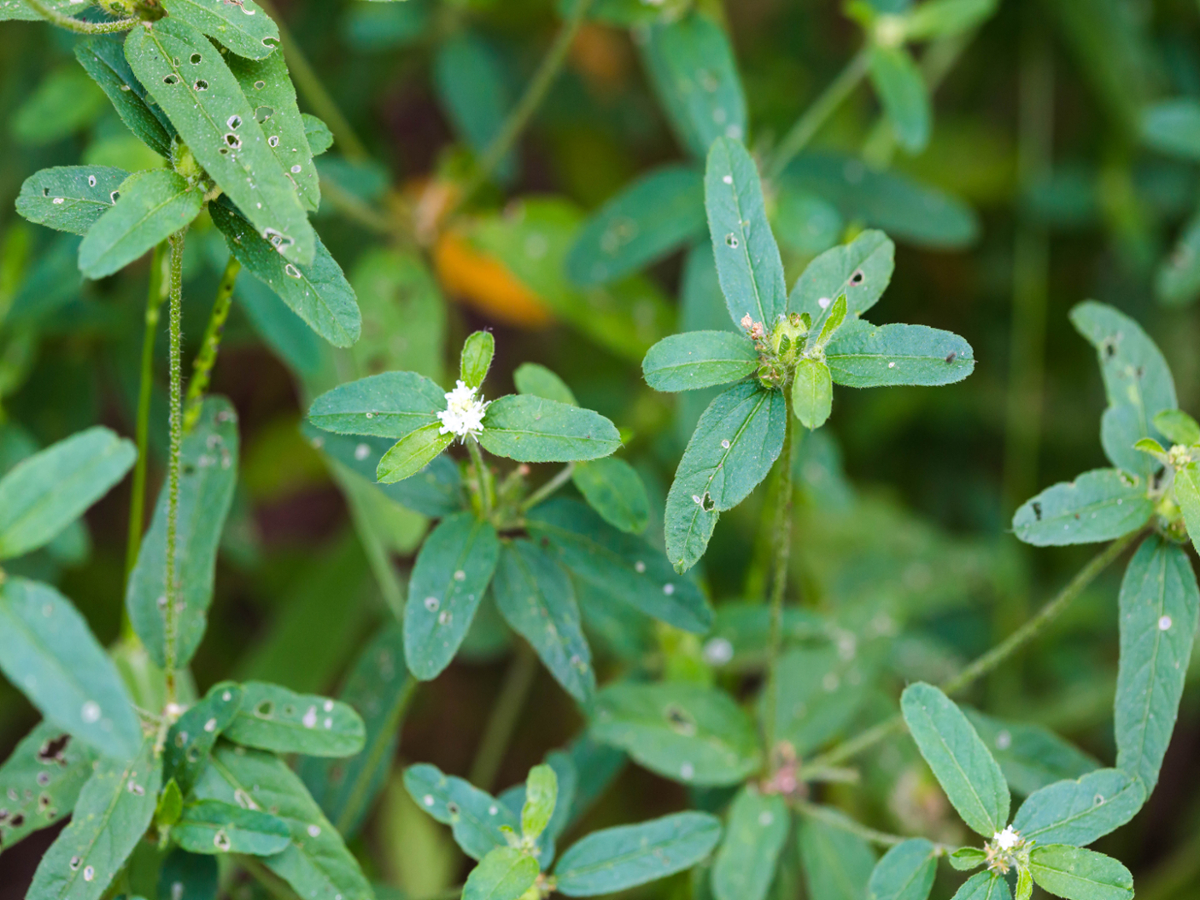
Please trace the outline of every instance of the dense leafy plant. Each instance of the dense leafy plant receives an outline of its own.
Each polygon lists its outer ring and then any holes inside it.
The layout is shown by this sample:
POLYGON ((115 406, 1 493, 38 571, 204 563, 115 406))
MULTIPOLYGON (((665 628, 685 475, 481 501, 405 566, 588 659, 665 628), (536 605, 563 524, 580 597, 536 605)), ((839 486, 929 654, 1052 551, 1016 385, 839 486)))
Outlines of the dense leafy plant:
MULTIPOLYGON (((1185 691, 1200 607, 1188 541, 1200 552, 1200 425, 1180 408, 1167 358, 1132 318, 1105 302, 1079 303, 1069 318, 1097 352, 1107 400, 1100 443, 1111 465, 1046 489, 1016 509, 1011 532, 1033 547, 1107 543, 1045 606, 1011 623, 971 662, 928 619, 1004 586, 1007 552, 952 539, 847 484, 830 430, 835 387, 946 387, 976 370, 973 346, 950 330, 865 320, 894 277, 896 244, 958 249, 979 236, 977 215, 954 195, 887 168, 895 153, 921 154, 933 139, 932 91, 971 36, 996 12, 995 0, 855 1, 845 6, 863 46, 778 142, 756 129, 721 5, 710 0, 562 0, 562 27, 524 93, 514 103, 503 61, 467 20, 478 3, 352 4, 350 31, 363 49, 430 37, 432 86, 459 141, 428 182, 382 205, 378 169, 273 10, 252 0, 0 0, 0 20, 46 21, 73 35, 76 67, 54 70, 16 119, 32 143, 60 135, 39 114, 81 124, 109 109, 130 137, 78 165, 53 165, 25 177, 14 207, 27 221, 65 234, 26 275, 20 236, 0 249, 0 400, 18 393, 38 344, 79 287, 58 284, 67 268, 99 283, 152 259, 132 404, 136 442, 94 425, 43 448, 13 421, 0 420, 0 671, 43 717, 0 768, 0 852, 71 816, 40 858, 28 900, 255 897, 349 900, 390 896, 388 863, 362 831, 381 803, 422 866, 454 842, 473 866, 433 887, 470 900, 610 895, 661 881, 669 895, 726 900, 925 900, 943 871, 956 900, 1029 900, 1036 888, 1070 900, 1133 898, 1133 874, 1113 856, 1089 848, 1139 814, 1158 785, 1185 691), (235 402, 210 392, 227 324, 241 306, 256 334, 291 371, 305 419, 285 428, 340 489, 364 555, 319 556, 303 573, 293 619, 267 662, 200 667, 200 648, 230 639, 210 625, 221 559, 251 557, 244 487, 287 467, 273 450, 249 454, 235 402), (565 198, 528 198, 502 213, 496 199, 518 179, 517 140, 573 50, 616 29, 630 30, 651 91, 685 155, 621 186, 589 216, 565 198), (1119 589, 1112 767, 1082 751, 1009 702, 998 719, 950 699, 1012 663, 1106 568, 1135 546, 1119 589), (399 735, 412 702, 457 661, 488 659, 513 651, 468 780, 428 762, 397 766, 399 735), (83 516, 132 471, 121 636, 107 649, 62 587, 62 570, 88 552, 83 516), (493 792, 539 660, 561 691, 538 710, 536 759, 524 782, 493 792), (628 761, 686 793, 689 809, 592 813, 628 761), (508 365, 506 340, 556 317, 585 351, 570 381, 537 361, 508 365), (808 149, 815 135, 865 81, 882 113, 858 156, 808 149), (346 275, 310 222, 328 210, 382 237, 346 275), (215 269, 215 297, 184 386, 184 287, 206 263, 215 269), (456 378, 444 372, 447 315, 438 284, 514 331, 462 328, 456 378), (384 603, 367 644, 346 654, 365 629, 352 598, 366 569, 384 603), (657 285, 664 259, 684 250, 679 324, 657 285), (613 377, 595 387, 612 359, 679 403, 673 410, 613 377), (167 305, 167 396, 155 393, 155 340, 167 305), (148 527, 143 516, 152 455, 161 452, 166 475, 148 527), (944 798, 982 847, 947 816, 911 811, 944 798), (317 693, 345 668, 338 697, 317 693)), ((1199 112, 1178 98, 1137 114, 1150 147, 1195 160, 1199 112)), ((1160 298, 1179 305, 1200 293, 1192 223, 1157 281, 1160 298)), ((839 393, 837 411, 865 408, 839 393)))

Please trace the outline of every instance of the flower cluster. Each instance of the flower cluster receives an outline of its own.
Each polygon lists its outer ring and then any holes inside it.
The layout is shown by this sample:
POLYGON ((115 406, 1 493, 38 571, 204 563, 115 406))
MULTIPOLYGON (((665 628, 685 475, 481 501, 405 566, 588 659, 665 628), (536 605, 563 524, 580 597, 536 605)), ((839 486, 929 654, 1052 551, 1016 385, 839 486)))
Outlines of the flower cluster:
POLYGON ((489 403, 475 397, 478 388, 467 386, 462 380, 458 380, 455 388, 445 394, 447 409, 436 414, 442 423, 440 435, 453 434, 462 440, 469 436, 477 438, 483 429, 483 418, 489 403))

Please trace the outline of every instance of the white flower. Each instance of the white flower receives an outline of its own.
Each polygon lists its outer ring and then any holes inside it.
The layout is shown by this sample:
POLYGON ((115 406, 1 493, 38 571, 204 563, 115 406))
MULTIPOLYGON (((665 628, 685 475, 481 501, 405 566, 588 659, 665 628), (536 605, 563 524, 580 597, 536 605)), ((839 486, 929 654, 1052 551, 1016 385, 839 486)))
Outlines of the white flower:
POLYGON ((1018 833, 1014 831, 1011 825, 1008 825, 1003 832, 998 832, 994 834, 993 841, 1001 850, 1006 851, 1011 850, 1022 841, 1018 833))
POLYGON ((477 388, 467 386, 463 381, 458 380, 455 388, 445 394, 447 409, 436 414, 442 423, 439 433, 443 435, 453 434, 460 438, 468 436, 477 437, 483 429, 482 422, 488 403, 475 397, 477 388))

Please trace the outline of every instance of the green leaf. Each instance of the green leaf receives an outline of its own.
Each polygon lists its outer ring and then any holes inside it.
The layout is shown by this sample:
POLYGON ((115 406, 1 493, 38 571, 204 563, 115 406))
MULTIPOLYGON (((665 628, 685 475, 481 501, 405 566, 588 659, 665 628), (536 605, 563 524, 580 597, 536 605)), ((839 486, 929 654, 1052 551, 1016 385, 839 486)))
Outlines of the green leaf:
POLYGON ((568 896, 591 896, 614 893, 685 870, 706 858, 720 840, 721 826, 718 818, 701 812, 684 812, 635 825, 610 828, 594 832, 576 843, 563 853, 555 868, 558 892, 568 896))
POLYGON ((1075 306, 1069 315, 1074 326, 1097 350, 1109 405, 1101 420, 1101 439, 1106 455, 1113 464, 1148 481, 1159 466, 1156 461, 1134 449, 1134 445, 1141 438, 1158 436, 1152 424, 1154 416, 1163 410, 1177 408, 1175 389, 1170 371, 1159 349, 1132 319, 1109 306, 1089 301, 1075 306))
POLYGON ((623 460, 613 457, 577 463, 572 473, 572 481, 591 507, 597 511, 605 521, 622 531, 629 533, 639 533, 645 530, 649 520, 649 501, 644 484, 633 467, 623 460))
POLYGON ((558 682, 574 697, 582 703, 588 702, 595 690, 595 673, 591 663, 591 651, 583 634, 581 619, 571 583, 566 573, 553 558, 528 540, 518 540, 502 545, 493 583, 493 593, 498 609, 510 626, 527 640, 558 682))
POLYGON ((1131 900, 1134 896, 1132 875, 1120 862, 1093 851, 1061 844, 1037 846, 1031 851, 1030 868, 1035 882, 1046 891, 1069 900, 1131 900))
POLYGON ((861 648, 856 647, 849 660, 841 655, 841 648, 827 644, 820 646, 799 646, 787 650, 778 661, 778 695, 775 707, 775 730, 779 739, 789 741, 801 758, 818 749, 840 733, 860 711, 868 698, 874 667, 861 648))
POLYGON ((448 666, 465 637, 480 602, 491 581, 500 553, 500 545, 495 529, 491 524, 480 521, 470 512, 463 512, 444 518, 431 532, 422 546, 413 569, 404 616, 405 650, 408 667, 415 677, 423 681, 432 680, 448 666))
POLYGON ((876 864, 867 886, 866 900, 927 900, 932 889, 937 867, 937 851, 932 843, 925 839, 914 838, 893 846, 876 864))
POLYGON ((404 654, 403 631, 399 622, 391 622, 383 627, 355 663, 340 693, 341 701, 359 711, 365 721, 366 737, 364 749, 356 756, 336 761, 308 757, 300 762, 298 770, 310 792, 340 833, 350 838, 358 831, 371 806, 384 787, 394 761, 399 740, 399 728, 415 685, 408 675, 404 654))
POLYGON ((445 392, 430 379, 412 372, 388 372, 340 385, 320 396, 312 404, 309 411, 309 421, 318 428, 341 434, 355 434, 398 439, 423 426, 438 423, 437 412, 446 409, 445 392))
POLYGON ((546 367, 536 363, 526 362, 517 367, 513 375, 514 385, 519 393, 532 395, 578 407, 578 403, 570 388, 559 376, 546 367))
POLYGON ((522 462, 560 462, 595 459, 610 455, 622 445, 614 423, 596 412, 530 395, 507 395, 489 404, 484 420, 484 429, 479 442, 489 453, 522 462))
POLYGON ((16 202, 17 212, 29 221, 57 230, 84 236, 96 221, 115 205, 113 196, 129 173, 122 169, 104 166, 67 166, 41 170, 28 178, 23 184, 16 202))
POLYGON ((957 891, 952 900, 1012 900, 1012 893, 1003 876, 997 873, 987 872, 980 872, 973 876, 957 891))
POLYGON ((175 847, 166 855, 161 868, 158 883, 157 900, 217 900, 219 873, 216 857, 192 854, 175 847))
POLYGON ((1100 769, 1078 779, 1058 782, 1031 794, 1016 813, 1011 826, 1027 841, 1036 841, 1038 845, 1053 844, 1088 845, 1129 821, 1140 809, 1147 795, 1146 788, 1136 777, 1118 769, 1100 769))
POLYGON ((1059 781, 1077 779, 1100 767, 1100 763, 1048 729, 1035 724, 996 719, 969 708, 963 708, 969 719, 999 764, 1007 782, 1015 793, 1027 796, 1042 788, 1059 781))
MULTIPOLYGON (((185 669, 202 641, 213 596, 217 552, 237 484, 239 444, 237 413, 224 397, 208 397, 204 402, 198 422, 185 436, 181 447, 176 546, 177 608, 175 618, 176 665, 185 669)), ((157 666, 166 666, 166 552, 169 505, 169 485, 164 482, 149 529, 144 538, 126 595, 126 606, 132 625, 157 666)))
POLYGON ((79 248, 79 267, 86 277, 97 279, 110 275, 138 259, 172 234, 185 228, 198 216, 204 205, 203 191, 172 171, 160 169, 134 173, 121 184, 117 202, 92 225, 79 248))
POLYGON ((869 880, 875 865, 875 857, 867 844, 861 837, 814 818, 803 818, 799 828, 799 845, 809 900, 859 900, 866 895, 869 880))
POLYGON ((217 800, 202 800, 185 806, 181 820, 171 830, 172 840, 186 851, 201 854, 236 853, 257 856, 272 856, 286 850, 291 842, 291 833, 287 823, 274 815, 217 800))
POLYGON ((1200 442, 1200 425, 1188 414, 1178 410, 1164 410, 1155 415, 1153 422, 1155 428, 1172 443, 1189 446, 1200 442))
POLYGON ((521 828, 523 837, 535 840, 546 830, 556 806, 558 791, 557 776, 555 771, 550 765, 542 764, 532 768, 526 780, 525 797, 521 813, 521 828))
POLYGON ((243 698, 237 714, 222 736, 243 746, 283 753, 297 753, 310 756, 331 757, 353 756, 363 749, 365 742, 365 726, 358 714, 347 704, 319 696, 298 694, 281 686, 258 682, 248 682, 243 685, 243 698))
POLYGON ((1031 900, 1034 885, 1031 870, 1022 865, 1018 866, 1016 887, 1015 894, 1015 900, 1031 900))
POLYGON ((758 736, 751 719, 727 693, 717 689, 687 682, 672 682, 657 684, 615 683, 597 693, 589 731, 596 739, 623 749, 643 766, 670 779, 689 784, 711 786, 735 784, 745 779, 761 763, 758 736))
POLYGON ((566 273, 579 286, 608 283, 645 267, 704 234, 705 227, 704 186, 702 174, 690 166, 668 165, 654 170, 636 180, 611 199, 579 229, 566 259, 566 273))
POLYGON ((1188 534, 1196 548, 1200 553, 1200 468, 1194 462, 1176 470, 1174 480, 1174 491, 1176 499, 1181 509, 1188 534))
POLYGON ((831 415, 833 394, 830 368, 823 361, 805 358, 800 360, 795 368, 791 390, 793 412, 803 426, 813 431, 822 426, 831 415))
POLYGON ((713 142, 723 136, 742 141, 746 136, 746 102, 729 38, 721 27, 703 12, 693 12, 674 21, 653 25, 639 44, 646 72, 679 142, 698 159, 703 159, 713 142))
MULTIPOLYGON (((545 756, 545 764, 554 772, 556 780, 556 800, 550 819, 535 846, 541 868, 547 868, 556 856, 555 842, 572 820, 572 810, 579 774, 570 752, 554 751, 545 756)), ((499 800, 515 814, 520 814, 524 807, 528 794, 526 783, 520 783, 504 791, 499 800)))
POLYGON ((146 89, 134 75, 125 57, 122 37, 115 35, 103 35, 89 38, 75 45, 75 55, 81 65, 108 97, 124 124, 144 143, 162 157, 169 158, 175 130, 161 110, 148 99, 146 89))
POLYGON ((764 900, 774 879, 776 867, 790 828, 790 814, 781 795, 761 795, 754 785, 748 784, 741 788, 730 807, 722 840, 713 863, 711 881, 713 894, 716 900, 764 900))
POLYGON ((473 786, 463 779, 445 775, 433 765, 420 764, 406 768, 403 784, 415 803, 438 822, 451 825, 455 841, 468 856, 479 861, 494 849, 508 846, 502 826, 515 831, 519 826, 519 819, 515 813, 497 799, 473 786))
MULTIPOLYGON (((0 21, 42 21, 41 15, 24 0, 0 0, 0 21)), ((47 0, 45 5, 58 12, 71 15, 78 13, 94 5, 93 0, 47 0)))
POLYGON ((392 446, 379 460, 375 474, 379 483, 386 485, 398 483, 420 473, 454 441, 455 434, 441 434, 442 425, 436 422, 421 427, 407 434, 392 446))
POLYGON ((460 364, 461 379, 469 387, 478 388, 484 381, 490 368, 494 354, 495 343, 493 335, 487 331, 477 331, 468 336, 462 350, 460 364))
POLYGON ((845 223, 841 214, 830 202, 805 189, 794 189, 786 182, 776 182, 777 188, 775 207, 771 216, 774 232, 781 246, 809 257, 814 256, 829 249, 838 243, 845 229, 845 223))
POLYGON ((975 363, 972 348, 964 339, 950 332, 919 325, 893 324, 874 326, 862 320, 846 323, 834 336, 825 353, 834 383, 857 388, 904 385, 937 386, 959 382, 972 373, 975 363))
POLYGON ((92 775, 96 754, 81 741, 75 741, 59 727, 49 722, 41 722, 20 742, 0 768, 0 799, 7 814, 0 819, 0 847, 7 850, 37 830, 52 826, 71 813, 83 786, 92 775))
MULTIPOLYGON (((216 48, 200 32, 179 18, 169 17, 130 31, 124 49, 131 68, 169 118, 197 161, 247 217, 259 234, 288 261, 299 266, 313 262, 317 240, 295 188, 273 154, 251 104, 216 48)), ((235 4, 222 8, 234 17, 247 18, 235 4)))
POLYGON ((987 853, 982 849, 971 847, 962 847, 947 856, 950 865, 955 869, 961 871, 969 871, 987 863, 987 853))
POLYGON ((1037 546, 1057 546, 1108 541, 1136 531, 1145 526, 1154 513, 1155 501, 1147 496, 1147 487, 1141 478, 1127 474, 1119 469, 1102 469, 1084 473, 1071 482, 1057 484, 1045 490, 1021 506, 1014 515, 1012 526, 1017 537, 1023 542, 1037 546))
POLYGON ((1143 110, 1140 126, 1142 140, 1146 145, 1163 153, 1191 161, 1200 160, 1200 105, 1195 98, 1178 98, 1162 101, 1143 110))
POLYGON ((697 331, 669 336, 651 347, 642 363, 643 372, 647 383, 656 390, 666 392, 695 390, 735 382, 752 375, 758 369, 759 359, 757 351, 747 335, 724 331, 697 331))
POLYGON ((184 712, 171 727, 164 746, 164 779, 175 781, 186 796, 203 772, 217 739, 232 723, 240 710, 244 696, 243 687, 232 682, 220 682, 211 687, 203 699, 184 712))
POLYGON ((1120 654, 1114 715, 1118 767, 1140 781, 1148 794, 1154 789, 1177 716, 1200 613, 1200 592, 1190 560, 1184 549, 1156 535, 1144 540, 1126 570, 1119 597, 1120 654))
POLYGON ((488 853, 470 874, 463 889, 462 900, 519 900, 535 883, 539 874, 539 867, 535 858, 524 851, 505 846, 496 848, 488 853))
POLYGON ((731 318, 740 328, 746 316, 770 329, 779 315, 786 311, 787 295, 781 258, 766 215, 760 178, 756 164, 740 141, 728 138, 717 138, 708 154, 705 178, 705 203, 719 280, 731 318))
POLYGON ((357 862, 297 776, 276 755, 232 746, 221 742, 193 793, 199 800, 216 800, 270 813, 286 822, 291 832, 291 845, 281 853, 262 859, 263 864, 290 885, 300 897, 311 898, 337 897, 373 899, 374 895, 357 862))
POLYGON ((134 753, 122 760, 102 759, 96 763, 93 775, 80 792, 70 824, 60 834, 42 858, 27 894, 28 900, 99 900, 139 843, 152 820, 161 783, 161 764, 155 755, 155 743, 152 735, 135 746, 134 753))
POLYGON ((93 426, 23 460, 0 479, 0 559, 19 556, 42 547, 51 541, 118 482, 132 466, 136 457, 134 445, 106 428, 93 426))
MULTIPOLYGON (((298 108, 296 94, 283 52, 278 52, 261 59, 252 59, 230 56, 226 60, 245 97, 255 109, 255 116, 280 167, 289 176, 306 210, 316 211, 321 203, 319 179, 306 133, 306 124, 298 108)), ((232 9, 228 3, 212 4, 219 10, 232 9)), ((201 0, 175 0, 196 3, 201 0)))
POLYGON ((787 422, 786 400, 781 392, 765 390, 752 381, 734 386, 714 399, 702 416, 679 464, 666 502, 665 529, 667 555, 679 573, 691 568, 704 553, 720 513, 736 506, 764 479, 781 451, 787 422))
POLYGON ((905 37, 910 40, 924 40, 960 34, 978 27, 993 15, 998 5, 998 0, 927 0, 907 13, 904 25, 905 37))
POLYGON ((275 54, 280 38, 278 27, 262 8, 252 0, 241 0, 237 3, 207 2, 200 0, 162 0, 162 6, 169 16, 186 23, 205 35, 215 39, 238 56, 259 59, 275 54))
POLYGON ((894 244, 883 232, 868 230, 858 235, 852 243, 831 248, 812 261, 804 271, 788 299, 788 312, 808 313, 812 323, 811 330, 820 333, 836 299, 845 295, 847 302, 847 314, 853 318, 860 316, 876 304, 889 283, 894 269, 894 244))
POLYGON ((703 634, 712 626, 713 613, 703 594, 691 579, 678 577, 661 551, 641 538, 622 533, 610 527, 594 511, 571 499, 556 498, 529 511, 526 516, 527 527, 534 538, 547 541, 573 575, 602 593, 611 602, 628 604, 646 614, 683 630, 703 634))
POLYGON ((319 156, 324 154, 333 146, 334 137, 331 131, 324 121, 313 115, 306 113, 301 113, 301 118, 304 126, 305 136, 313 156, 319 156))
POLYGON ((920 153, 927 146, 931 131, 931 103, 922 73, 907 50, 901 46, 890 47, 877 44, 870 48, 869 63, 870 79, 899 145, 911 154, 920 153))
POLYGON ((1194 303, 1200 295, 1200 217, 1193 216, 1183 227, 1169 253, 1162 258, 1155 272, 1154 287, 1156 299, 1165 306, 1180 307, 1194 303))
MULTIPOLYGON (((446 111, 455 131, 477 156, 482 157, 500 133, 513 106, 512 94, 501 61, 490 45, 476 34, 463 30, 452 36, 438 49, 433 62, 434 85, 442 107, 446 111)), ((502 183, 509 183, 517 173, 517 156, 510 150, 496 165, 496 179, 502 183)))
POLYGON ((71 603, 50 586, 10 576, 0 584, 0 667, 14 686, 21 690, 48 720, 106 756, 126 761, 137 754, 143 735, 128 692, 115 667, 71 603))
POLYGON ((340 267, 317 236, 313 235, 314 255, 309 263, 290 262, 239 213, 219 202, 209 206, 213 222, 224 235, 230 252, 253 275, 268 286, 315 332, 336 347, 349 347, 359 339, 361 332, 361 315, 355 294, 340 267))
POLYGON ((1007 824, 1010 802, 1009 790, 998 765, 966 717, 938 688, 919 682, 905 689, 901 701, 903 716, 920 751, 951 802, 969 827, 989 839, 1007 824))
POLYGON ((154 823, 156 827, 161 828, 173 825, 179 821, 183 812, 183 795, 178 784, 174 779, 169 779, 166 783, 159 797, 154 817, 154 823))

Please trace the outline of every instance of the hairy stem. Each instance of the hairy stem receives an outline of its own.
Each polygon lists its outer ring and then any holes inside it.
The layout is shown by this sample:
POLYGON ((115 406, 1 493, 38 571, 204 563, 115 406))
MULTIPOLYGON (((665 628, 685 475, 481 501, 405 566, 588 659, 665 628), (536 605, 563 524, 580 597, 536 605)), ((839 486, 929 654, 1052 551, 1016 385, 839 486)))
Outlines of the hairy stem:
POLYGON ((492 494, 491 473, 485 463, 477 441, 473 438, 468 437, 465 442, 468 448, 476 474, 480 497, 482 512, 485 518, 490 516, 492 511, 492 494))
POLYGON ((804 149, 820 128, 865 76, 867 72, 869 50, 864 46, 847 64, 844 68, 804 112, 776 147, 766 173, 769 178, 777 178, 794 157, 804 149))
POLYGON ((774 530, 774 568, 770 599, 770 627, 767 664, 767 685, 764 709, 765 744, 768 769, 773 768, 776 739, 776 714, 779 690, 778 677, 778 663, 782 648, 783 612, 791 544, 793 489, 792 469, 793 427, 790 395, 786 401, 785 437, 781 454, 776 464, 780 466, 777 483, 777 505, 774 530))
POLYGON ((566 60, 567 54, 592 4, 592 0, 577 0, 570 15, 563 24, 524 93, 482 155, 473 177, 468 181, 454 206, 455 210, 467 203, 486 182, 511 149, 552 86, 566 60))
POLYGON ((219 284, 211 315, 199 350, 193 364, 193 373, 189 383, 184 405, 184 431, 188 432, 193 428, 200 415, 204 395, 207 391, 210 383, 212 370, 215 364, 224 327, 230 310, 233 291, 242 265, 231 255, 219 284))
POLYGON ((70 31, 81 34, 95 35, 127 31, 139 24, 141 20, 135 17, 109 21, 97 22, 86 22, 63 14, 52 8, 40 0, 24 0, 28 5, 43 18, 53 24, 70 31))
POLYGON ((164 628, 165 638, 165 672, 169 699, 173 701, 176 695, 176 641, 178 589, 176 566, 179 495, 180 454, 183 431, 181 358, 182 330, 182 273, 185 230, 180 230, 169 238, 171 250, 169 299, 170 303, 169 327, 170 349, 170 449, 168 473, 168 510, 166 534, 166 555, 164 628))
MULTIPOLYGON (((1023 648, 1034 639, 1058 616, 1115 560, 1142 534, 1138 531, 1115 540, 1086 564, 1063 589, 1020 628, 998 645, 982 655, 956 675, 944 682, 941 687, 948 695, 957 693, 992 671, 1005 660, 1023 648)), ((904 722, 899 714, 868 729, 809 762, 804 768, 815 772, 836 766, 872 747, 891 735, 903 730, 904 722)))
POLYGON ((516 653, 510 665, 488 721, 469 775, 470 782, 484 791, 491 791, 504 756, 533 683, 537 668, 536 656, 525 642, 518 640, 516 653))
POLYGON ((521 512, 529 510, 553 494, 567 482, 572 477, 575 466, 574 462, 568 464, 553 477, 530 495, 521 503, 521 512))
MULTIPOLYGON (((162 304, 166 300, 169 286, 169 248, 167 242, 162 242, 153 250, 145 315, 136 426, 137 457, 132 482, 125 574, 126 584, 131 576, 139 555, 144 525, 144 509, 147 477, 149 424, 153 386, 153 355, 162 304)), ((123 634, 127 637, 134 633, 127 612, 123 612, 123 634)))

